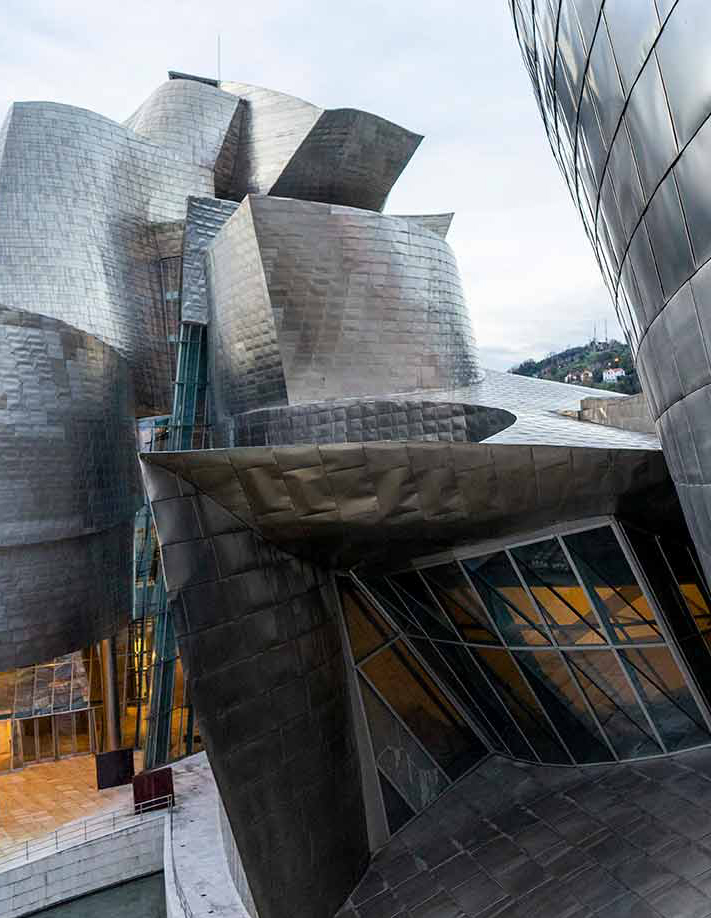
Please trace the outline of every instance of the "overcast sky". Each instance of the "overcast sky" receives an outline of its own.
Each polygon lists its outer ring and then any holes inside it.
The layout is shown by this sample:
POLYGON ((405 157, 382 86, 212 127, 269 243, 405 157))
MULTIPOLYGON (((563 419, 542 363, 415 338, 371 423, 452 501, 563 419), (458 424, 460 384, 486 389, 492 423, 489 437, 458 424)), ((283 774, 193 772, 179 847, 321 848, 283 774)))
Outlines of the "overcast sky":
POLYGON ((216 35, 222 34, 222 78, 250 82, 293 94, 325 107, 353 107, 372 111, 426 136, 392 193, 386 209, 393 213, 456 212, 449 240, 455 250, 473 318, 483 365, 499 369, 589 339, 596 321, 599 335, 606 319, 610 336, 621 334, 587 240, 550 152, 519 53, 506 0, 188 0, 0 0, 0 110, 15 100, 52 100, 88 108, 122 122, 172 69, 210 76, 216 76, 216 35))

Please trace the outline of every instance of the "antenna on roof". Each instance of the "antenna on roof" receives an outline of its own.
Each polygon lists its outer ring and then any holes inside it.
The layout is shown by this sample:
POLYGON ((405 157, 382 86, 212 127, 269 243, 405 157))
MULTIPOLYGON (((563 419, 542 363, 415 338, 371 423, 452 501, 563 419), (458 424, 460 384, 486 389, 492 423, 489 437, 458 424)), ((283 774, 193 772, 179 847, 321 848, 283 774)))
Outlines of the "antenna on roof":
POLYGON ((217 35, 217 70, 218 82, 222 81, 221 80, 221 38, 219 32, 217 35))

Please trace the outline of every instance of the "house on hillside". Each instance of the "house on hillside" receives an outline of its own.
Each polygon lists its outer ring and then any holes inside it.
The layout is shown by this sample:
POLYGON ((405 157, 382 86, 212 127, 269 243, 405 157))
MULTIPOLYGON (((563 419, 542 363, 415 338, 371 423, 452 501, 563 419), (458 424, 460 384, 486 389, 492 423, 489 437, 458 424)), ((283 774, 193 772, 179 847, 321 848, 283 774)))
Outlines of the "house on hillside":
POLYGON ((617 383, 622 378, 626 376, 626 371, 621 367, 615 367, 611 368, 603 369, 603 382, 612 383, 617 383))

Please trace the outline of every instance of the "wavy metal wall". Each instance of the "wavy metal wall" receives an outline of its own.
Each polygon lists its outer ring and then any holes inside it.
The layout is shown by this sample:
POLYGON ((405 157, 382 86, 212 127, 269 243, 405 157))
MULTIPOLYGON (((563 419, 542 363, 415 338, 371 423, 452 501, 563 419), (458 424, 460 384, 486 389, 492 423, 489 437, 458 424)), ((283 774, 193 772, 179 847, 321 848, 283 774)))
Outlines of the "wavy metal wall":
POLYGON ((217 426, 228 424, 229 418, 247 410, 316 400, 469 385, 478 377, 475 342, 454 256, 444 239, 413 222, 350 208, 284 199, 250 196, 222 228, 208 249, 207 267, 213 390, 217 426))
POLYGON ((106 344, 56 320, 0 306, 0 671, 41 661, 75 650, 115 632, 130 613, 133 517, 138 503, 132 392, 127 363, 106 344))
POLYGON ((711 575, 711 427, 708 422, 711 389, 711 119, 711 65, 711 8, 705 0, 532 0, 513 0, 511 6, 526 67, 529 71, 551 146, 580 214, 637 360, 638 369, 684 510, 707 571, 711 575))

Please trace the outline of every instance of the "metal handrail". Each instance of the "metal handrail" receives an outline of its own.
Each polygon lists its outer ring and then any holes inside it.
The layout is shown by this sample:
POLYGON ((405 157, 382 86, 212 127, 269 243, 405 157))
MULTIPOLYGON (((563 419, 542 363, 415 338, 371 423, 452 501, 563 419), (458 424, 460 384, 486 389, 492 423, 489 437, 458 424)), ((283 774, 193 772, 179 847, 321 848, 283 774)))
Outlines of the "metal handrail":
POLYGON ((170 835, 169 840, 170 855, 174 887, 185 918, 194 918, 194 914, 188 902, 180 880, 174 854, 173 817, 173 810, 171 806, 168 821, 170 835))
POLYGON ((167 809, 172 810, 174 803, 173 795, 169 794, 143 802, 131 804, 129 811, 125 809, 113 811, 62 826, 53 832, 35 839, 30 839, 4 849, 0 848, 0 871, 28 862, 32 858, 44 856, 91 841, 116 831, 140 824, 157 812, 167 809))

